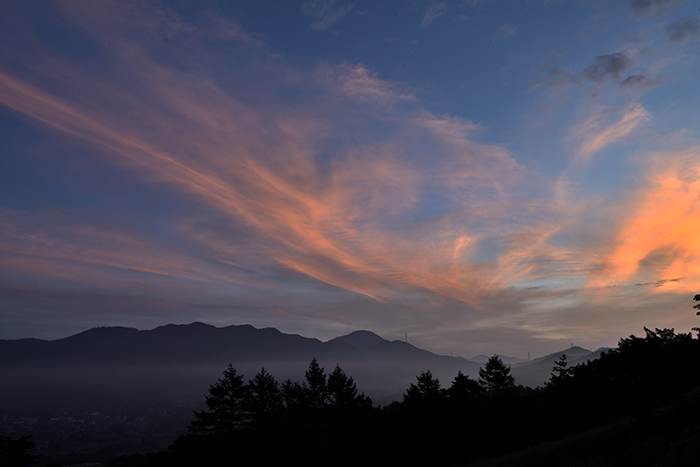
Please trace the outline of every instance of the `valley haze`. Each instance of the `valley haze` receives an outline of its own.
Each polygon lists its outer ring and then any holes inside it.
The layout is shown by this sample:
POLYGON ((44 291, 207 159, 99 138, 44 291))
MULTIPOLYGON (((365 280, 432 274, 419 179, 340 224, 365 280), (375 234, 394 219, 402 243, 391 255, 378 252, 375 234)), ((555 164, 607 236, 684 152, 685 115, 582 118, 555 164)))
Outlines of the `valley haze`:
MULTIPOLYGON (((187 401, 195 405, 202 402, 204 394, 230 363, 249 380, 263 367, 280 382, 286 379, 302 381, 311 358, 315 357, 328 373, 338 364, 375 403, 384 404, 402 398, 403 393, 422 371, 430 370, 447 388, 459 371, 475 380, 485 357, 477 356, 474 360, 435 354, 399 340, 389 341, 369 331, 358 331, 323 342, 317 339, 282 333, 274 328, 257 329, 249 325, 219 327, 197 322, 186 325, 167 325, 148 330, 120 327, 95 328, 66 338, 52 341, 34 339, 0 340, 0 411, 51 409, 70 406, 135 404, 145 402, 187 401)), ((571 365, 598 357, 602 349, 592 352, 576 346, 529 362, 503 356, 505 362, 511 362, 516 384, 534 387, 541 385, 548 379, 555 361, 564 353, 571 365)))

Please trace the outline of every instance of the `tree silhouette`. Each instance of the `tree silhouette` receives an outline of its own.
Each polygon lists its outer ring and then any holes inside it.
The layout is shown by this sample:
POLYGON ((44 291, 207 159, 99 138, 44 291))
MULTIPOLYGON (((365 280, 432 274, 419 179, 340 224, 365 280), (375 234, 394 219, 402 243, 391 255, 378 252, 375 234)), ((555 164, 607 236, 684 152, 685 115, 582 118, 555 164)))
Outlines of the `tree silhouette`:
POLYGON ((477 381, 470 379, 468 375, 464 375, 460 370, 455 377, 450 388, 447 391, 449 399, 455 401, 462 401, 480 396, 482 392, 482 388, 477 381))
POLYGON ((486 392, 493 394, 498 394, 507 388, 514 387, 514 378, 510 373, 510 367, 506 366, 500 358, 496 354, 495 356, 490 357, 485 366, 479 369, 479 382, 486 392))
POLYGON ((190 426, 190 431, 196 434, 204 434, 209 433, 218 434, 227 433, 244 428, 250 422, 250 414, 248 405, 249 388, 244 384, 243 375, 238 375, 235 368, 230 364, 224 372, 223 377, 210 387, 209 394, 205 396, 206 405, 209 411, 194 412, 195 417, 190 426))
POLYGON ((563 355, 556 361, 554 366, 552 369, 552 373, 550 377, 550 383, 556 380, 567 378, 573 374, 573 368, 569 367, 568 366, 567 358, 565 354, 561 354, 563 355))
POLYGON ((31 449, 35 446, 33 442, 29 441, 30 436, 23 436, 14 441, 11 437, 0 436, 0 466, 15 467, 24 467, 36 463, 37 456, 33 456, 26 453, 26 451, 31 449))
MULTIPOLYGON (((700 327, 693 327, 692 330, 697 332, 698 334, 698 339, 700 339, 700 327)), ((696 294, 692 300, 700 302, 700 294, 696 294)), ((700 310, 700 303, 694 305, 693 308, 698 310, 700 310)), ((698 311, 695 315, 700 315, 700 311, 698 311)))
POLYGON ((303 409, 306 405, 306 393, 302 385, 297 382, 287 378, 281 385, 281 393, 283 402, 286 409, 291 411, 303 409))
POLYGON ((356 400, 358 396, 358 391, 355 383, 352 377, 347 377, 346 375, 339 365, 337 365, 333 371, 328 377, 327 385, 330 405, 337 408, 341 408, 351 406, 356 400))
POLYGON ((264 367, 248 383, 249 395, 249 407, 252 418, 255 422, 263 422, 270 419, 280 412, 283 402, 279 384, 273 376, 267 372, 264 367))
POLYGON ((319 409, 325 407, 328 390, 327 389, 326 375, 323 368, 319 364, 316 358, 313 357, 305 374, 306 381, 304 386, 307 397, 307 402, 311 409, 319 409))
POLYGON ((417 379, 417 384, 411 384, 404 395, 404 402, 433 401, 440 399, 442 395, 442 391, 439 380, 433 376, 429 370, 421 372, 417 379))

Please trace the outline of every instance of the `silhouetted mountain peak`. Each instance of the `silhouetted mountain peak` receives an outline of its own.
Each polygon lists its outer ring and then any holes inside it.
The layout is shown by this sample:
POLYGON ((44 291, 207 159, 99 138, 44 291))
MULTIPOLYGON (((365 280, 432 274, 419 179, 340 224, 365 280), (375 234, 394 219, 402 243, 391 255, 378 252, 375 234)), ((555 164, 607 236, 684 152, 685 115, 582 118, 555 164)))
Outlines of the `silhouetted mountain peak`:
POLYGON ((327 342, 342 341, 358 349, 366 349, 388 341, 385 339, 372 332, 364 330, 356 331, 349 334, 335 338, 327 342))
POLYGON ((547 362, 553 362, 559 359, 562 355, 566 355, 567 359, 570 364, 574 360, 588 355, 592 353, 590 350, 577 346, 573 346, 564 350, 552 353, 542 357, 532 360, 531 364, 532 363, 547 362))
POLYGON ((136 328, 117 326, 103 326, 90 329, 62 339, 57 340, 57 342, 65 342, 69 341, 74 342, 98 342, 107 340, 122 339, 128 336, 132 336, 140 332, 136 328))
POLYGON ((172 323, 161 326, 156 327, 153 331, 161 330, 162 331, 172 330, 179 329, 215 329, 215 326, 200 322, 193 322, 188 324, 172 324, 172 323))
POLYGON ((579 355, 591 353, 591 350, 587 349, 577 346, 573 346, 561 352, 564 353, 574 355, 579 355))

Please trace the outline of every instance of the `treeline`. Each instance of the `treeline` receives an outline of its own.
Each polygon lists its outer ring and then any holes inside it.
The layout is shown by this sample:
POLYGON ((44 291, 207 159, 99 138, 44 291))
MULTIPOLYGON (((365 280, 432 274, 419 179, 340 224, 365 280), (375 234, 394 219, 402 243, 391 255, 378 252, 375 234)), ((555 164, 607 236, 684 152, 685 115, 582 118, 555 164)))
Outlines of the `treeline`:
POLYGON ((502 465, 570 465, 576 459, 576 465, 655 465, 672 455, 669 465, 683 465, 684 456, 698 456, 700 426, 694 415, 700 407, 700 341, 689 334, 677 334, 671 329, 646 330, 646 336, 621 339, 619 347, 586 364, 568 368, 565 356, 556 363, 550 381, 543 387, 533 389, 515 385, 509 368, 494 355, 480 372, 477 380, 459 372, 446 389, 429 371, 423 371, 406 391, 402 400, 383 407, 374 407, 370 399, 358 392, 355 382, 337 366, 328 374, 313 358, 302 382, 286 381, 280 383, 264 369, 247 382, 231 365, 205 396, 207 410, 196 412, 187 434, 178 438, 165 453, 119 458, 113 466, 270 465, 283 464, 330 465, 466 465, 538 445, 553 446, 570 435, 604 429, 605 436, 592 437, 589 445, 577 440, 579 450, 560 452, 556 449, 502 465))

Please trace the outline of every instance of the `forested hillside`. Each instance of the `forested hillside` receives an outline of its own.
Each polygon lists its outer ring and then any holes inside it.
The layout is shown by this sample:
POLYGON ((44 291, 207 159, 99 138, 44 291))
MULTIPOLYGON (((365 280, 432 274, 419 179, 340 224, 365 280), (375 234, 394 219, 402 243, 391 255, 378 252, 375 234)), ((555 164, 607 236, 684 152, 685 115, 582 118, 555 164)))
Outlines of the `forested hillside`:
POLYGON ((302 463, 306 465, 683 465, 699 453, 700 424, 695 416, 700 408, 700 341, 685 333, 675 333, 673 329, 646 330, 646 336, 621 339, 618 348, 603 354, 600 359, 569 368, 564 357, 556 362, 549 383, 536 389, 515 386, 509 368, 496 356, 492 357, 476 378, 458 373, 446 388, 426 369, 406 391, 402 401, 376 408, 367 397, 358 393, 353 379, 338 366, 328 373, 313 359, 301 382, 287 380, 281 383, 263 369, 247 382, 230 366, 206 396, 207 410, 196 413, 188 434, 179 438, 167 451, 146 456, 122 457, 114 466, 267 465, 302 463))

